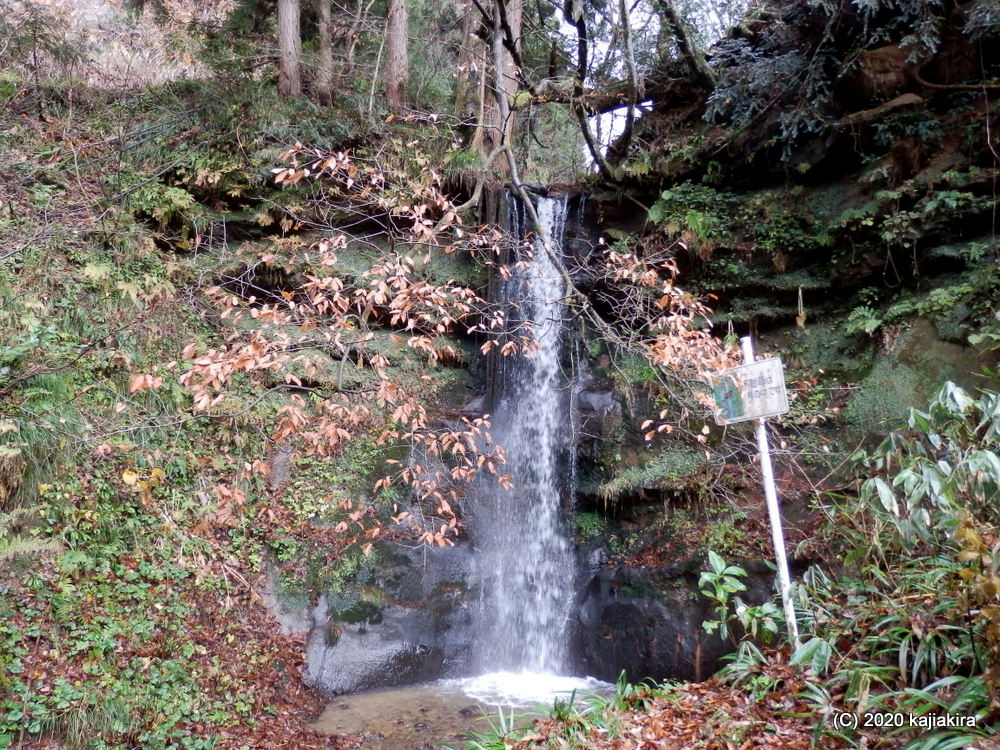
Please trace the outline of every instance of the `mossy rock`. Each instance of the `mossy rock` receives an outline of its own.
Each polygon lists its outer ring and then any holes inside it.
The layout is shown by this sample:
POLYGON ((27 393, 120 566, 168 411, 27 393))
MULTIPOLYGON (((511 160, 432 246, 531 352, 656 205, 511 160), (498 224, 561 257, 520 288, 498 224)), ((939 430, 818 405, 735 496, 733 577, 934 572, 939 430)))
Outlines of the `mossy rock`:
POLYGON ((378 605, 372 602, 365 600, 360 600, 348 608, 341 611, 336 615, 336 619, 347 623, 354 624, 366 623, 372 625, 378 624, 382 622, 384 618, 382 608, 378 605))
POLYGON ((627 389, 637 384, 640 385, 658 382, 659 371, 645 358, 630 354, 626 354, 615 361, 613 367, 609 367, 608 371, 612 379, 620 389, 627 389))
POLYGON ((776 274, 769 278, 761 280, 761 284, 769 289, 777 291, 788 291, 795 292, 799 289, 806 290, 820 290, 829 289, 830 284, 829 279, 820 277, 814 273, 803 269, 776 274))
POLYGON ((946 380, 953 381, 973 391, 979 383, 976 374, 985 363, 973 349, 942 340, 933 323, 926 319, 918 319, 905 333, 901 334, 890 354, 879 357, 868 376, 863 380, 845 408, 845 417, 849 425, 860 437, 873 434, 882 434, 903 424, 911 408, 922 408, 946 380))
POLYGON ((877 363, 852 396, 845 409, 845 419, 852 428, 861 435, 883 434, 903 423, 910 408, 926 401, 924 394, 926 389, 918 371, 906 365, 894 364, 884 358, 877 363))
POLYGON ((606 520, 600 513, 582 511, 575 514, 573 518, 574 536, 577 542, 581 544, 589 544, 601 539, 607 535, 608 531, 608 525, 606 520))
POLYGON ((422 267, 423 274, 431 284, 439 284, 451 283, 477 290, 485 290, 488 282, 488 269, 485 264, 476 262, 466 253, 446 253, 440 252, 434 254, 429 263, 422 267))
POLYGON ((598 496, 606 501, 618 500, 628 494, 642 489, 659 488, 681 490, 686 487, 691 479, 704 465, 704 456, 692 448, 681 447, 665 449, 639 465, 630 467, 618 472, 609 480, 598 487, 598 496))
POLYGON ((871 370, 874 360, 870 344, 859 337, 846 332, 842 319, 834 318, 822 318, 815 321, 808 321, 805 330, 793 327, 767 337, 766 348, 777 351, 790 352, 787 365, 791 368, 800 368, 808 376, 822 371, 828 375, 846 381, 859 380, 871 370))

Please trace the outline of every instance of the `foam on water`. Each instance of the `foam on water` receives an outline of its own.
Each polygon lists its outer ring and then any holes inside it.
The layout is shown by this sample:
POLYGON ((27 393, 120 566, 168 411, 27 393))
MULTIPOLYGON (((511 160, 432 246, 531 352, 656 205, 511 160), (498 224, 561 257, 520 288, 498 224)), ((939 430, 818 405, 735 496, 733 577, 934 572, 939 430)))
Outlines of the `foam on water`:
POLYGON ((475 677, 443 681, 441 684, 456 688, 472 699, 488 705, 524 707, 539 703, 550 706, 556 698, 566 699, 575 692, 577 697, 587 693, 604 694, 614 689, 611 684, 589 677, 576 677, 528 671, 513 672, 503 671, 485 674, 475 677))

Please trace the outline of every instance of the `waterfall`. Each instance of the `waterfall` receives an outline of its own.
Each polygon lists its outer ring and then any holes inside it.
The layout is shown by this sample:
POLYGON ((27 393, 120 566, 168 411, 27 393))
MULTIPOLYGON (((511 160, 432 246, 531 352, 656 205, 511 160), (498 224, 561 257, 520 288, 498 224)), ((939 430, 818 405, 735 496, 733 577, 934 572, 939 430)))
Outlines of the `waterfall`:
MULTIPOLYGON (((507 451, 504 472, 512 476, 513 488, 506 491, 495 482, 483 482, 477 493, 474 522, 481 593, 478 631, 481 670, 492 672, 523 672, 563 674, 568 670, 568 626, 575 574, 575 557, 563 517, 561 499, 571 493, 569 457, 571 446, 570 377, 563 367, 563 330, 566 314, 564 281, 536 234, 531 259, 512 265, 513 276, 504 283, 500 297, 506 304, 512 323, 529 323, 539 348, 528 356, 508 356, 498 369, 502 382, 496 384, 492 436, 507 451)), ((536 210, 540 221, 555 244, 561 244, 566 212, 566 198, 539 198, 536 210)), ((511 227, 516 237, 521 236, 521 205, 511 198, 511 227)))

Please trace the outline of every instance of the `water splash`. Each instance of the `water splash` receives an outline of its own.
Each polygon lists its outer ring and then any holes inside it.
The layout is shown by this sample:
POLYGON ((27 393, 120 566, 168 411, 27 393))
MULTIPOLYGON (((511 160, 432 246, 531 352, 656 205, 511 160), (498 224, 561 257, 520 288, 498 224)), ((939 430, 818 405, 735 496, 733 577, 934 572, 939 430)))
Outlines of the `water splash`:
POLYGON ((613 685, 590 677, 576 677, 526 671, 522 672, 494 672, 477 677, 442 681, 443 686, 456 688, 467 696, 484 704, 496 706, 526 706, 537 703, 550 704, 556 699, 565 699, 574 694, 578 697, 592 694, 607 695, 613 693, 613 685))

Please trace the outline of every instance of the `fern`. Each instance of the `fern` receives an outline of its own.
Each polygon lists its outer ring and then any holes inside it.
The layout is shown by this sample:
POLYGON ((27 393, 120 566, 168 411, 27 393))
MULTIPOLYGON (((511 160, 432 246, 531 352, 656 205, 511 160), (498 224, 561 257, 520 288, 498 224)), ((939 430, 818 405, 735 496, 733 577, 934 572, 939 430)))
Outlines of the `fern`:
POLYGON ((53 553, 58 551, 60 547, 57 541, 50 539, 41 539, 31 536, 31 532, 37 521, 36 507, 17 508, 9 512, 0 512, 0 562, 8 561, 19 556, 35 555, 49 552, 53 553))

